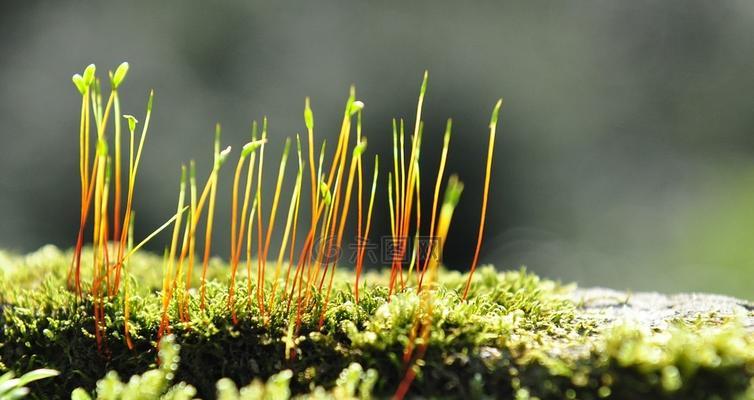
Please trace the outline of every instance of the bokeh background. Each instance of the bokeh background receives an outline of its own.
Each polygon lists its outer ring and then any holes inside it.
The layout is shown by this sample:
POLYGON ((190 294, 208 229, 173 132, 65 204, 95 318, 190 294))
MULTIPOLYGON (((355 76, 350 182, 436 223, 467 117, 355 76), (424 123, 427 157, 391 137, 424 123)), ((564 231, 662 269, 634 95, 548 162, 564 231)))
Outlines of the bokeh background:
MULTIPOLYGON (((213 125, 217 120, 224 126, 224 142, 238 146, 248 140, 250 120, 269 116, 271 137, 268 180, 271 184, 284 137, 303 131, 303 98, 311 95, 319 137, 334 141, 350 83, 356 83, 358 98, 366 102, 364 131, 369 139, 368 153, 391 159, 391 117, 404 117, 412 124, 422 71, 430 70, 423 161, 425 181, 432 183, 446 117, 455 119, 449 167, 467 183, 445 254, 450 267, 466 269, 473 253, 480 202, 489 115, 496 98, 504 97, 492 186, 487 240, 481 260, 503 269, 525 266, 547 277, 621 289, 676 291, 712 291, 754 299, 754 5, 750 0, 708 2, 703 0, 666 1, 466 2, 438 1, 391 2, 322 2, 182 1, 3 1, 0 5, 0 247, 29 252, 49 242, 67 248, 74 244, 78 218, 77 149, 79 97, 69 77, 93 61, 102 73, 127 59, 132 67, 123 89, 123 111, 142 117, 149 87, 156 90, 155 112, 137 189, 138 237, 146 234, 173 213, 180 163, 196 158, 202 177, 210 167, 213 125)), ((225 256, 228 245, 230 171, 225 170, 219 202, 215 254, 225 256)), ((386 230, 386 215, 377 213, 377 235, 386 230)), ((166 241, 162 237, 149 246, 159 252, 166 241)), ((386 192, 379 192, 378 207, 386 207, 386 192)))

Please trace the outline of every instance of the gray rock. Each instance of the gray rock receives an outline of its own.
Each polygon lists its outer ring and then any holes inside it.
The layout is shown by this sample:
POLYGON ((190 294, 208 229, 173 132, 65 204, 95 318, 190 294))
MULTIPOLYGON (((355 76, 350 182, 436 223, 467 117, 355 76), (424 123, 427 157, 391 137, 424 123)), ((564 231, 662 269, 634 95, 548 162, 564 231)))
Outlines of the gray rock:
POLYGON ((746 329, 754 333, 754 303, 722 295, 691 293, 668 295, 652 292, 644 292, 632 293, 603 288, 579 288, 568 295, 578 306, 581 311, 580 316, 585 319, 596 320, 606 325, 627 321, 635 322, 653 329, 666 329, 671 322, 679 320, 693 320, 700 317, 713 320, 718 319, 739 318, 743 323, 746 329))

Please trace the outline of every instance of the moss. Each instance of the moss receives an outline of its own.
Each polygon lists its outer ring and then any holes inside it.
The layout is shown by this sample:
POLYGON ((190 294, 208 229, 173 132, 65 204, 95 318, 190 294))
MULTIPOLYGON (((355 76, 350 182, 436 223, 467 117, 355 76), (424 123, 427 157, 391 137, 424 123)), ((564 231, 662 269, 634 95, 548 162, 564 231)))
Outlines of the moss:
MULTIPOLYGON (((409 395, 428 397, 579 399, 615 398, 702 399, 714 394, 719 398, 754 398, 754 338, 736 319, 715 317, 680 320, 663 329, 624 324, 605 325, 580 315, 579 308, 568 296, 573 287, 542 279, 525 271, 499 272, 487 266, 478 270, 467 302, 460 299, 466 275, 448 271, 442 272, 436 298, 436 310, 427 353, 409 395)), ((325 395, 324 389, 353 387, 345 392, 358 394, 355 384, 371 369, 380 377, 366 388, 379 398, 393 394, 405 371, 402 356, 420 299, 411 289, 398 293, 388 301, 382 273, 369 273, 364 280, 368 283, 357 306, 348 283, 353 281, 349 272, 340 272, 321 332, 317 327, 321 299, 305 313, 299 336, 289 337, 291 315, 279 303, 268 324, 244 301, 238 301, 239 324, 233 325, 227 305, 227 268, 219 261, 212 264, 207 311, 200 312, 196 297, 191 304, 191 324, 174 323, 171 329, 181 353, 171 380, 191 385, 202 398, 213 398, 257 379, 282 379, 281 371, 290 370, 290 381, 284 385, 294 394, 307 393, 325 395), (296 358, 284 356, 295 341, 296 358), (349 370, 357 379, 344 383, 349 370)), ((41 398, 67 398, 77 386, 91 392, 109 369, 125 379, 157 367, 156 333, 159 325, 160 258, 147 254, 135 256, 129 271, 135 276, 131 326, 135 349, 130 351, 123 343, 122 297, 117 297, 106 305, 107 337, 105 351, 97 352, 90 300, 78 301, 63 287, 70 254, 48 247, 28 256, 0 253, 0 370, 26 371, 43 367, 64 371, 60 376, 32 385, 32 395, 41 398)), ((246 299, 246 281, 238 281, 238 299, 246 299)), ((260 390, 264 385, 258 381, 244 391, 260 390)))

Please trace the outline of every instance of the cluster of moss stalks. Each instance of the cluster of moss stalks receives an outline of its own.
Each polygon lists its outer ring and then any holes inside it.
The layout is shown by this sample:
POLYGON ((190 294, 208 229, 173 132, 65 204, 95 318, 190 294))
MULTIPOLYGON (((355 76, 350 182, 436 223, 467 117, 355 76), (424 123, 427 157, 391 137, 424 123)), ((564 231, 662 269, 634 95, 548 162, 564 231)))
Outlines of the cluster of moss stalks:
MULTIPOLYGON (((37 398, 98 398, 286 398, 290 396, 385 398, 393 394, 405 373, 403 354, 420 300, 413 290, 400 291, 388 300, 384 274, 367 274, 360 302, 356 306, 348 279, 338 279, 322 330, 318 329, 319 299, 304 317, 299 335, 294 337, 286 304, 279 304, 266 322, 255 308, 239 302, 236 312, 244 316, 236 326, 231 321, 227 297, 227 266, 215 259, 210 268, 207 309, 201 312, 196 296, 191 304, 191 323, 176 323, 160 347, 155 340, 161 317, 160 258, 149 254, 134 255, 131 271, 135 294, 129 299, 133 312, 130 321, 134 351, 124 345, 121 296, 106 305, 107 334, 104 351, 97 351, 90 298, 80 301, 65 288, 66 271, 72 254, 47 247, 27 256, 0 253, 0 373, 10 370, 20 373, 42 367, 62 371, 59 376, 32 384, 31 396, 37 398)), ((574 288, 542 279, 526 271, 500 272, 488 267, 478 270, 467 302, 461 299, 466 275, 448 271, 440 273, 433 324, 427 350, 409 393, 409 397, 544 399, 661 399, 754 398, 754 337, 733 319, 709 318, 678 322, 660 331, 623 323, 605 326, 579 316, 578 307, 567 295, 574 288)), ((238 281, 238 291, 245 294, 246 282, 238 281)))

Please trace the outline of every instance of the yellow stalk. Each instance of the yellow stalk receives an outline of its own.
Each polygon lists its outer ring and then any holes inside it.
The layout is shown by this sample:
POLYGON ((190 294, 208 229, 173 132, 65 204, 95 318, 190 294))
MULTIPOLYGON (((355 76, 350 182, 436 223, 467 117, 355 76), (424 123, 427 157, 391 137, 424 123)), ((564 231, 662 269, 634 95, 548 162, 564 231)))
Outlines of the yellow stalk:
POLYGON ((87 203, 89 190, 88 177, 88 147, 86 147, 89 132, 87 122, 89 102, 89 88, 87 87, 82 94, 82 100, 80 116, 79 148, 80 152, 79 162, 81 189, 81 197, 80 202, 81 206, 80 215, 80 232, 77 238, 76 250, 72 259, 67 276, 67 283, 69 287, 73 287, 77 295, 81 296, 80 279, 80 254, 83 243, 83 231, 89 206, 87 203))
MULTIPOLYGON (((429 72, 425 71, 417 106, 416 117, 414 131, 412 138, 412 148, 409 160, 408 183, 406 186, 405 177, 402 181, 402 187, 404 191, 401 206, 398 208, 404 210, 398 214, 402 222, 398 229, 400 238, 398 240, 404 241, 408 232, 409 218, 411 212, 415 177, 414 171, 419 155, 421 140, 421 134, 422 120, 421 120, 424 98, 426 91, 429 72)), ((402 267, 403 255, 405 252, 405 243, 402 243, 400 250, 401 255, 398 267, 400 274, 402 285, 404 285, 402 279, 402 267)), ((392 293, 393 284, 391 279, 389 293, 392 293)), ((401 125, 401 136, 403 136, 403 125, 401 125)))
MULTIPOLYGON (((262 198, 262 182, 263 172, 264 148, 263 146, 260 152, 259 167, 257 179, 257 186, 255 195, 257 212, 257 256, 257 289, 256 293, 258 305, 260 309, 260 313, 264 316, 264 305, 262 297, 263 293, 264 279, 263 271, 266 260, 263 260, 264 256, 263 245, 263 231, 262 198)), ((267 131, 267 121, 265 117, 263 121, 262 140, 266 139, 267 131)), ((247 296, 251 296, 250 292, 247 296)))
MULTIPOLYGON (((104 193, 104 183, 106 171, 107 152, 107 143, 103 140, 98 140, 97 153, 95 161, 98 165, 97 175, 95 179, 94 217, 94 223, 92 249, 94 249, 93 258, 93 269, 97 280, 100 277, 101 271, 99 247, 101 240, 102 214, 103 196, 107 197, 104 193)), ((92 295, 97 296, 98 285, 92 284, 92 295)))
MULTIPOLYGON (((359 111, 363 107, 363 103, 355 103, 355 88, 352 86, 350 90, 350 94, 346 104, 346 108, 337 146, 331 171, 328 179, 327 186, 331 188, 333 177, 336 176, 334 190, 331 192, 335 200, 328 216, 328 221, 332 221, 332 225, 327 227, 324 238, 326 238, 327 246, 326 254, 329 255, 332 249, 332 242, 327 235, 334 231, 336 226, 341 194, 340 190, 348 149, 348 144, 351 126, 351 118, 352 114, 359 111), (335 218, 331 218, 334 214, 335 218)), ((328 259, 318 287, 321 289, 326 276, 329 263, 328 259)), ((316 266, 317 268, 313 278, 317 279, 319 275, 319 269, 321 260, 320 256, 316 266)), ((307 292, 307 306, 309 298, 307 292)))
POLYGON ((429 272, 428 278, 429 288, 431 290, 436 282, 438 268, 442 260, 442 255, 449 229, 456 205, 457 205, 463 190, 463 185, 454 174, 451 176, 446 189, 444 201, 439 214, 437 225, 437 256, 430 259, 428 272, 429 272))
MULTIPOLYGON (((401 245, 401 255, 400 260, 403 261, 406 251, 411 212, 413 205, 413 198, 415 191, 415 182, 418 176, 418 165, 422 135, 422 125, 420 122, 417 134, 412 137, 412 150, 410 158, 408 181, 406 188, 406 198, 404 198, 404 209, 401 215, 402 219, 402 225, 400 229, 400 236, 402 241, 406 241, 401 245)), ((402 273, 402 262, 399 267, 402 288, 406 288, 402 273)))
POLYGON ((417 329, 421 329, 421 342, 414 366, 409 366, 393 398, 403 398, 408 390, 416 374, 415 366, 419 365, 419 361, 424 357, 431 330, 433 314, 432 289, 435 285, 437 269, 441 260, 441 256, 454 211, 463 190, 463 184, 458 181, 456 176, 451 176, 446 189, 444 201, 438 219, 437 227, 438 237, 437 244, 439 257, 430 259, 428 280, 429 290, 421 292, 420 305, 415 316, 414 326, 405 349, 403 359, 407 362, 411 360, 414 350, 417 329))
POLYGON ((352 191, 353 183, 357 164, 367 145, 366 139, 362 139, 362 141, 354 148, 350 165, 343 206, 337 237, 337 247, 340 247, 346 223, 351 201, 350 202, 352 191))
POLYGON ((365 251, 365 247, 368 241, 371 223, 371 217, 372 215, 377 183, 379 167, 379 159, 378 155, 375 155, 373 178, 367 215, 365 228, 363 236, 363 242, 359 249, 360 251, 357 261, 355 287, 355 300, 358 305, 359 299, 359 281, 362 270, 365 251))
POLYGON ((412 275, 416 262, 417 258, 419 255, 419 238, 421 223, 421 196, 420 183, 419 166, 417 160, 414 170, 415 177, 416 207, 416 226, 414 238, 414 243, 407 276, 407 283, 411 280, 412 275))
MULTIPOLYGON (((356 233, 357 247, 357 256, 355 269, 359 270, 359 264, 363 253, 362 248, 368 243, 364 240, 362 230, 363 206, 363 170, 361 156, 357 160, 357 225, 356 233)), ((357 120, 356 139, 357 143, 361 143, 362 133, 362 113, 360 110, 357 115, 357 120)), ((358 276, 355 281, 355 285, 358 286, 358 276)), ((355 296, 358 300, 358 295, 355 296)))
MULTIPOLYGON (((307 290, 313 288, 319 278, 319 273, 323 264, 325 267, 325 274, 330 262, 324 258, 329 258, 332 244, 331 231, 335 223, 335 218, 332 217, 335 215, 335 205, 333 201, 332 192, 328 187, 328 192, 330 195, 330 201, 327 202, 325 209, 326 214, 320 232, 319 247, 315 267, 314 274, 309 276, 311 277, 307 283, 311 283, 311 287, 307 286, 307 290)), ((306 300, 308 306, 309 297, 309 293, 308 291, 306 300)), ((336 178, 336 186, 338 183, 340 179, 336 178)), ((324 273, 321 280, 322 283, 324 280, 324 273)), ((322 284, 320 283, 320 288, 322 284)))
POLYGON ((108 118, 109 120, 109 114, 112 108, 115 97, 116 91, 111 91, 104 113, 101 117, 102 118, 98 127, 98 139, 104 139, 108 118))
POLYGON ((393 177, 392 173, 388 173, 388 196, 389 210, 391 226, 391 235, 394 239, 396 235, 395 226, 395 210, 393 198, 393 191, 392 187, 393 177))
MULTIPOLYGON (((128 268, 129 264, 127 262, 123 264, 125 278, 124 285, 124 337, 128 348, 131 350, 135 347, 134 346, 130 336, 129 329, 130 308, 129 301, 129 283, 128 268)), ((133 248, 133 223, 130 223, 130 228, 128 232, 127 246, 129 250, 133 248)), ((134 219, 135 215, 131 218, 134 219)))
MULTIPOLYGON (((123 258, 118 261, 121 263, 127 262, 133 254, 134 254, 150 241, 156 236, 169 226, 189 208, 189 206, 185 206, 185 207, 156 229, 140 242, 129 251, 126 254, 123 258)), ((167 262, 167 257, 164 261, 167 262)))
MULTIPOLYGON (((389 177, 389 188, 388 188, 391 223, 391 236, 394 246, 397 240, 399 240, 398 235, 400 235, 398 222, 400 218, 400 210, 401 201, 400 197, 402 184, 400 179, 399 158, 398 151, 399 147, 398 140, 398 133, 397 122, 393 118, 393 171, 389 177), (394 193, 393 190, 393 184, 394 182, 394 193)), ((397 255, 394 252, 391 260, 390 287, 391 289, 393 284, 397 270, 397 262, 399 262, 397 255)), ((401 149, 401 158, 403 152, 401 149)))
MULTIPOLYGON (((180 214, 177 218, 173 227, 173 235, 170 241, 170 255, 168 258, 168 276, 173 277, 173 269, 175 265, 175 257, 178 250, 178 240, 181 230, 182 220, 184 220, 180 214)), ((183 208, 186 201, 186 166, 181 164, 181 180, 178 198, 178 205, 176 208, 176 214, 178 214, 183 208)))
MULTIPOLYGON (((338 230, 337 234, 336 249, 341 249, 342 240, 351 201, 350 202, 351 197, 354 177, 358 160, 365 149, 367 144, 366 139, 362 139, 362 141, 354 148, 350 165, 345 195, 343 202, 343 209, 340 217, 338 230)), ((334 260, 331 269, 327 292, 321 314, 319 324, 321 329, 324 321, 324 316, 328 305, 337 263, 338 260, 334 260)))
MULTIPOLYGON (((209 261, 211 254, 211 243, 216 199, 218 176, 219 171, 232 148, 228 147, 220 152, 220 142, 221 130, 219 122, 215 130, 214 153, 214 163, 209 182, 209 201, 207 218, 205 230, 205 234, 204 253, 202 265, 202 272, 200 292, 200 308, 204 311, 206 304, 206 277, 209 261)), ((203 204, 204 193, 199 203, 199 209, 203 204)))
MULTIPOLYGON (((321 226, 320 237, 321 239, 319 245, 318 252, 315 264, 311 267, 307 276, 304 300, 304 304, 308 306, 314 286, 316 285, 316 281, 319 276, 319 272, 321 268, 323 259, 328 248, 325 247, 330 242, 329 235, 330 224, 333 214, 332 193, 326 183, 322 182, 320 186, 320 193, 327 193, 324 202, 320 204, 320 210, 324 210, 326 213, 323 225, 321 226), (322 243, 323 240, 328 243, 322 243)), ((310 246, 313 251, 315 238, 313 236, 314 230, 311 230, 312 238, 312 243, 310 246)))
POLYGON ((254 123, 252 138, 252 142, 246 144, 242 151, 250 155, 247 170, 247 175, 246 179, 243 204, 240 216, 241 219, 238 231, 238 237, 236 241, 235 255, 235 261, 237 264, 240 260, 242 245, 246 224, 246 218, 251 198, 251 189, 256 161, 256 149, 266 143, 266 140, 256 140, 256 123, 254 123))
POLYGON ((85 157, 86 153, 85 146, 85 138, 88 133, 86 130, 86 122, 89 94, 88 96, 88 88, 82 96, 82 100, 80 120, 80 140, 79 144, 80 156, 79 165, 80 171, 82 204, 86 196, 87 186, 87 173, 88 165, 85 164, 85 157))
POLYGON ((249 221, 247 230, 246 249, 246 257, 247 279, 247 292, 248 306, 251 307, 252 303, 252 299, 251 295, 252 289, 252 268, 251 264, 252 258, 252 242, 253 225, 255 214, 257 210, 257 197, 255 197, 252 204, 249 217, 249 221))
POLYGON ((327 186, 332 188, 335 172, 340 171, 341 167, 340 163, 344 163, 347 152, 348 144, 348 138, 350 134, 351 116, 354 100, 355 102, 355 87, 351 86, 350 90, 340 131, 338 141, 334 155, 334 159, 331 168, 330 174, 327 181, 327 186))
MULTIPOLYGON (((441 185, 447 158, 452 125, 452 120, 448 119, 444 136, 442 152, 434 189, 432 210, 431 214, 429 236, 430 240, 434 240, 435 230, 435 221, 441 185)), ((429 258, 433 256, 429 247, 422 268, 419 283, 419 288, 421 290, 423 278, 429 263, 429 258)))
POLYGON ((297 149, 298 169, 294 191, 292 195, 288 213, 286 220, 286 224, 282 241, 276 266, 275 276, 273 280, 272 296, 269 308, 273 308, 277 292, 279 274, 282 266, 282 262, 286 249, 290 232, 291 225, 293 225, 293 236, 291 240, 291 250, 290 259, 286 276, 286 289, 292 262, 295 243, 295 229, 299 206, 303 175, 303 163, 300 136, 296 134, 297 149))
MULTIPOLYGON (((191 220, 190 227, 188 249, 188 265, 185 277, 185 286, 183 292, 183 298, 181 308, 182 317, 185 322, 189 320, 188 310, 189 294, 193 272, 195 257, 196 236, 195 236, 197 216, 197 195, 196 174, 195 161, 191 160, 189 169, 190 197, 190 216, 191 220)), ((181 258, 185 258, 185 248, 182 252, 181 258)))
MULTIPOLYGON (((400 153, 400 192, 398 193, 399 199, 396 206, 397 206, 399 220, 402 222, 406 204, 406 182, 405 159, 405 139, 404 120, 401 118, 400 123, 399 137, 400 153)), ((399 235, 406 234, 399 227, 399 235)), ((413 145, 412 148, 412 152, 411 157, 413 157, 413 145)), ((401 263, 403 260, 401 257, 401 263)))
POLYGON ((204 250, 204 254, 202 264, 202 269, 200 293, 200 306, 201 310, 205 310, 206 304, 206 276, 211 254, 211 244, 213 224, 217 186, 217 176, 215 175, 212 179, 210 185, 210 190, 208 210, 205 233, 204 250))
POLYGON ((498 120, 499 111, 502 104, 502 98, 494 105, 491 121, 489 126, 490 130, 488 148, 485 177, 485 182, 481 214, 476 247, 474 256, 464 291, 463 297, 464 301, 467 298, 470 287, 473 274, 476 268, 482 243, 485 223, 489 191, 492 163, 494 152, 494 145, 496 128, 498 120))
MULTIPOLYGON (((363 104, 358 107, 354 107, 355 103, 355 87, 351 86, 348 98, 339 136, 338 145, 335 152, 333 163, 327 183, 328 188, 335 188, 331 192, 334 201, 327 218, 327 226, 322 237, 326 239, 327 243, 326 255, 331 253, 332 245, 329 235, 331 231, 334 231, 338 213, 340 200, 340 187, 345 166, 348 149, 348 144, 351 126, 351 115, 356 111, 360 110, 363 104), (332 186, 334 176, 336 176, 335 181, 335 186, 332 186), (335 218, 331 218, 334 214, 335 218)), ((314 278, 318 279, 322 252, 320 252, 320 256, 316 266, 314 278)), ((327 262, 319 286, 320 290, 324 281, 327 271, 329 260, 327 262)), ((307 292, 306 302, 308 306, 309 297, 307 292)))
POLYGON ((240 156, 235 171, 232 192, 231 221, 231 241, 229 262, 231 266, 231 273, 229 287, 228 305, 235 318, 235 313, 233 305, 234 299, 235 274, 237 266, 235 259, 236 240, 237 232, 236 230, 238 209, 238 188, 241 174, 245 159, 243 155, 240 156))
POLYGON ((85 109, 84 136, 84 150, 83 155, 84 159, 83 161, 84 181, 86 186, 89 187, 89 176, 88 172, 90 147, 91 124, 91 120, 89 104, 91 101, 91 93, 88 87, 85 94, 87 104, 85 109))
MULTIPOLYGON (((246 215, 249 203, 255 159, 255 150, 265 142, 255 140, 244 145, 238 164, 234 180, 232 214, 232 226, 231 261, 231 279, 229 287, 229 306, 231 309, 233 320, 236 321, 234 296, 235 290, 235 281, 238 264, 240 259, 241 243, 243 242, 246 220, 246 215), (250 154, 244 193, 244 198, 241 213, 240 226, 236 232, 235 222, 237 218, 237 202, 238 182, 243 162, 249 154, 250 154)), ((255 139, 256 133, 256 125, 254 123, 252 139, 255 139)))
MULTIPOLYGON (((263 257, 263 264, 262 277, 266 276, 265 275, 266 261, 268 254, 271 240, 272 232, 274 228, 277 210, 279 203, 280 194, 282 189, 282 185, 284 180, 286 165, 291 143, 290 139, 286 138, 285 145, 279 168, 277 180, 268 227, 266 235, 263 257)), ((264 293, 262 288, 262 299, 264 299, 264 293)))
MULTIPOLYGON (((257 294, 260 309, 264 315, 264 304, 265 299, 264 290, 266 271, 266 265, 271 239, 272 232, 274 228, 281 190, 284 179, 286 166, 291 143, 289 138, 287 138, 279 166, 278 174, 268 227, 265 239, 263 252, 259 253, 261 270, 258 273, 258 279, 257 294)), ((276 273, 273 285, 279 277, 279 270, 280 264, 276 269, 276 273)), ((299 180, 297 178, 297 184, 300 184, 299 180)), ((294 201, 290 202, 293 206, 294 201)), ((273 291, 273 299, 274 297, 274 289, 273 291)), ((284 240, 287 241, 287 236, 284 240)))
POLYGON ((121 240, 120 235, 122 235, 120 224, 121 224, 120 214, 122 195, 121 170, 121 113, 118 92, 114 89, 112 93, 114 98, 114 124, 115 146, 115 166, 114 170, 115 180, 115 189, 113 215, 113 240, 121 240))
POLYGON ((182 215, 181 211, 184 207, 186 191, 186 167, 182 164, 181 173, 180 188, 178 202, 176 209, 176 215, 179 215, 173 227, 173 231, 169 251, 167 262, 165 266, 162 299, 162 319, 160 327, 160 337, 169 322, 168 317, 168 309, 172 295, 172 287, 170 284, 174 275, 174 268, 176 255, 182 223, 182 215))
MULTIPOLYGON (((131 118, 129 128, 131 137, 130 144, 129 176, 128 191, 122 229, 119 237, 120 241, 118 249, 118 260, 123 259, 123 255, 125 244, 125 238, 124 231, 128 231, 131 217, 134 191, 138 168, 151 118, 151 114, 154 96, 154 92, 152 89, 149 96, 144 124, 142 128, 141 136, 135 158, 133 154, 134 134, 136 124, 135 119, 131 118)), ((121 265, 119 261, 116 267, 116 292, 119 285, 118 278, 121 265)))
POLYGON ((463 190, 463 185, 455 175, 450 177, 446 191, 445 198, 439 214, 437 226, 437 251, 438 257, 434 257, 430 260, 428 274, 429 289, 431 290, 437 281, 437 274, 438 268, 442 260, 442 254, 453 215, 463 190))
MULTIPOLYGON (((183 275, 184 258, 179 257, 178 261, 175 268, 175 272, 171 275, 172 281, 171 286, 171 293, 175 292, 178 299, 178 305, 179 317, 183 319, 182 301, 184 297, 183 287, 180 285, 180 281, 183 275)), ((190 210, 189 212, 184 229, 183 238, 181 242, 181 254, 184 249, 188 248, 190 240, 191 222, 190 210)), ((189 205, 189 211, 192 206, 189 205)))
POLYGON ((282 267, 283 257, 284 259, 294 215, 296 205, 298 201, 298 197, 301 187, 302 175, 300 171, 299 171, 291 198, 287 216, 286 219, 286 223, 275 268, 275 274, 273 280, 273 284, 271 296, 268 309, 272 311, 276 297, 276 293, 279 279, 282 267))
MULTIPOLYGON (((301 185, 299 185, 298 192, 296 198, 294 214, 293 219, 293 227, 291 237, 291 243, 289 257, 289 261, 287 270, 286 274, 285 285, 283 290, 284 296, 287 292, 290 275, 294 260, 294 256, 296 240, 297 232, 297 224, 299 213, 300 204, 301 196, 301 185)), ((299 167, 303 170, 303 164, 299 167)))
MULTIPOLYGON (((324 209, 329 216, 330 200, 322 204, 318 199, 317 204, 319 205, 315 214, 314 222, 310 227, 311 242, 305 244, 305 249, 301 256, 303 260, 303 266, 300 280, 304 282, 304 271, 306 271, 306 280, 307 284, 306 297, 308 293, 309 284, 312 280, 312 271, 316 268, 318 273, 320 258, 315 259, 315 265, 310 265, 307 272, 306 267, 312 262, 309 258, 311 252, 314 248, 315 240, 313 236, 316 232, 319 220, 324 209)), ((329 196, 329 186, 323 180, 323 165, 326 146, 326 140, 324 140, 320 149, 320 153, 317 170, 317 180, 319 183, 319 192, 323 195, 326 191, 329 196)), ((324 238, 324 232, 328 224, 324 223, 321 228, 320 238, 324 238)), ((295 288, 295 278, 294 280, 294 290, 295 288)), ((291 296, 294 291, 292 288, 291 296)), ((319 243, 321 248, 322 243, 319 243)), ((321 254, 321 249, 319 255, 321 254)), ((298 266, 297 271, 298 274, 298 266)))
POLYGON ((310 169, 311 185, 311 200, 312 220, 311 225, 314 226, 315 211, 317 208, 318 195, 317 197, 317 185, 318 179, 315 175, 314 154, 314 149, 315 145, 314 140, 314 124, 313 113, 310 106, 310 100, 306 96, 305 101, 304 119, 308 134, 308 149, 310 169))
MULTIPOLYGON (((355 90, 352 86, 351 93, 347 106, 346 113, 340 134, 343 139, 340 157, 336 154, 336 158, 339 158, 339 162, 337 162, 337 177, 335 181, 335 187, 333 192, 334 196, 334 204, 332 210, 332 215, 336 218, 332 218, 332 226, 329 227, 327 233, 335 232, 335 227, 338 221, 338 214, 341 196, 341 184, 343 180, 343 174, 346 168, 346 159, 348 151, 348 147, 351 125, 351 115, 356 111, 360 110, 363 104, 359 103, 360 107, 354 111, 354 105, 357 103, 354 101, 355 95, 355 90)), ((319 285, 320 290, 327 273, 328 260, 319 285)), ((332 243, 328 238, 328 249, 327 251, 328 257, 332 249, 332 243)))
POLYGON ((189 245, 188 249, 183 249, 180 258, 184 259, 188 254, 189 260, 186 276, 186 291, 190 290, 193 273, 196 239, 196 230, 203 211, 205 203, 211 192, 212 184, 218 172, 217 164, 210 173, 198 201, 196 199, 195 165, 193 159, 191 162, 191 187, 192 193, 191 230, 189 236, 189 245))
POLYGON ((118 93, 118 87, 122 82, 125 77, 129 67, 127 62, 119 65, 114 74, 111 70, 110 75, 111 82, 115 116, 114 117, 115 149, 115 190, 113 216, 113 240, 120 240, 123 233, 120 228, 121 220, 121 208, 122 194, 121 171, 122 166, 121 153, 121 118, 120 105, 118 93))
POLYGON ((110 269, 107 251, 108 241, 108 211, 109 191, 111 175, 111 160, 109 156, 107 156, 105 164, 106 168, 102 192, 103 194, 101 199, 102 203, 100 210, 101 212, 100 219, 101 223, 99 247, 101 248, 95 250, 100 252, 106 278, 106 287, 108 295, 112 295, 110 287, 110 269))

